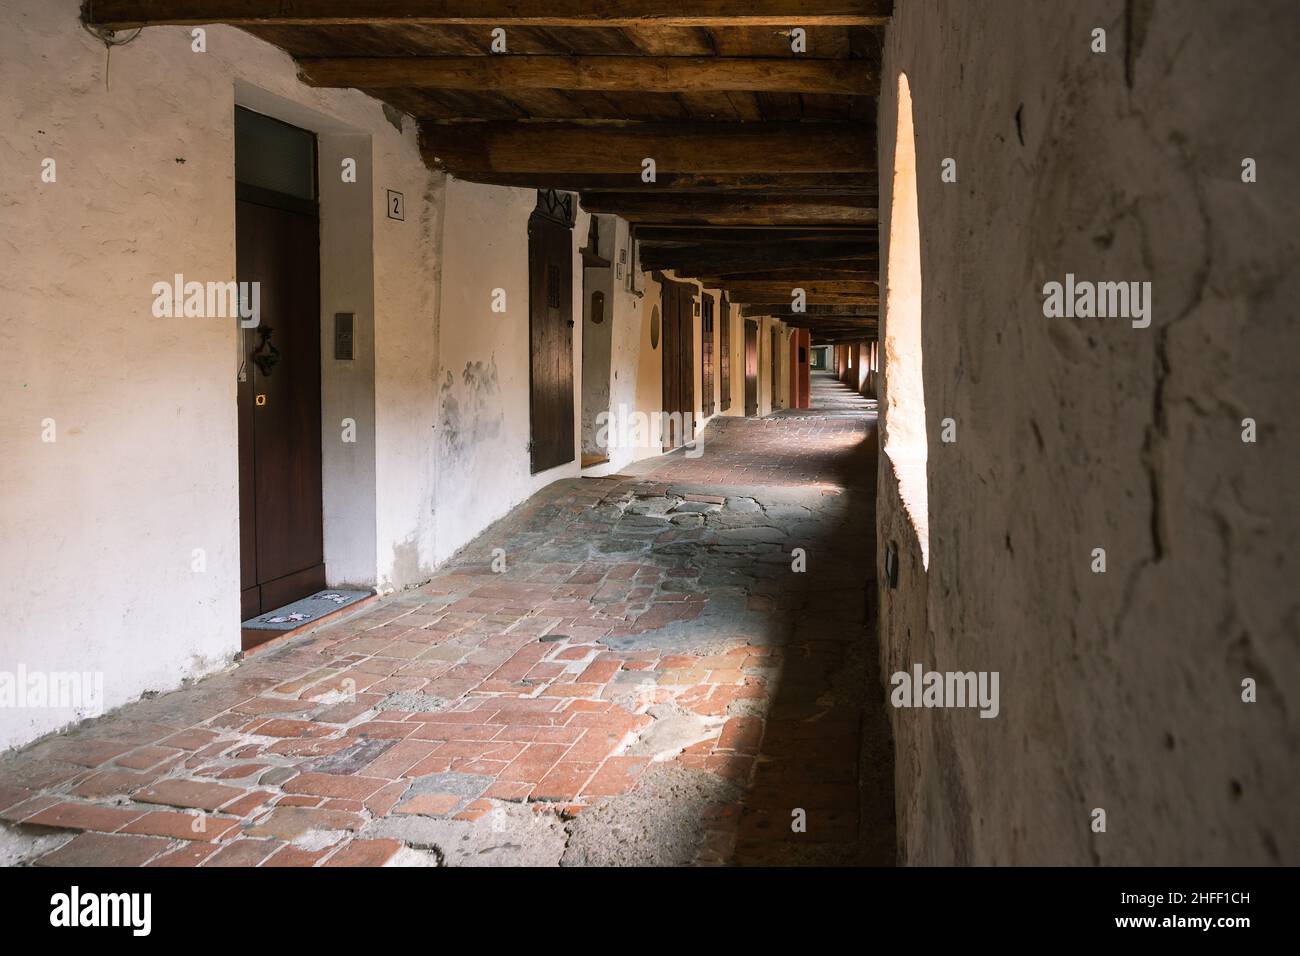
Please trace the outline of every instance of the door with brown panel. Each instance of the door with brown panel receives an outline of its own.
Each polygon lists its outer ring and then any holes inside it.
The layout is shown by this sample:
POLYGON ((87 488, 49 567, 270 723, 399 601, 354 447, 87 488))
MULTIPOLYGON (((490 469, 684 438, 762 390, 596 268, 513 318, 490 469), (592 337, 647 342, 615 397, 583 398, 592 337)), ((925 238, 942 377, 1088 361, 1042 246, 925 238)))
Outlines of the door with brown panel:
POLYGON ((759 331, 757 322, 746 320, 744 324, 744 376, 745 416, 754 417, 758 412, 758 337, 759 331))
POLYGON ((558 218, 567 207, 552 195, 543 194, 539 199, 539 208, 529 220, 530 440, 531 470, 533 474, 573 461, 575 457, 572 288, 573 272, 573 240, 571 228, 558 218))
POLYGON ((715 334, 714 325, 714 300, 711 295, 703 294, 701 302, 701 416, 706 419, 715 413, 714 378, 715 350, 714 345, 715 334))
POLYGON ((668 450, 679 447, 693 439, 694 389, 694 337, 693 332, 694 286, 657 276, 662 292, 663 320, 662 349, 662 407, 665 414, 663 433, 663 448, 668 450))
POLYGON ((258 283, 259 325, 240 329, 241 360, 237 388, 239 459, 241 609, 245 620, 324 589, 321 451, 321 384, 319 225, 314 196, 314 136, 256 113, 237 117, 236 278, 241 283, 258 283), (275 163, 287 162, 286 153, 308 168, 286 171, 267 167, 268 159, 257 151, 275 150, 275 163))

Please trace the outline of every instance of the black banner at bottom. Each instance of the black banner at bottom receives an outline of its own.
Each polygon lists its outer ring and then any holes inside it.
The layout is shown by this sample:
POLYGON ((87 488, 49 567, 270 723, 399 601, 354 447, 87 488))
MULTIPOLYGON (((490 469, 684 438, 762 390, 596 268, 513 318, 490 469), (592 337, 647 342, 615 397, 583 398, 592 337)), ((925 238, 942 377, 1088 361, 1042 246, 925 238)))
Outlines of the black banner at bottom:
POLYGON ((1070 869, 1058 868, 935 869, 685 869, 559 870, 499 869, 243 870, 64 870, 25 868, 0 870, 0 911, 10 932, 95 935, 121 943, 209 944, 253 923, 280 928, 296 944, 428 939, 430 931, 516 934, 538 946, 553 932, 570 945, 598 945, 600 928, 675 941, 719 939, 732 943, 751 938, 775 944, 782 928, 827 941, 837 933, 903 933, 929 945, 949 939, 1001 941, 1106 937, 1181 946, 1196 940, 1230 944, 1254 934, 1280 935, 1293 925, 1294 873, 1284 869, 1070 869))

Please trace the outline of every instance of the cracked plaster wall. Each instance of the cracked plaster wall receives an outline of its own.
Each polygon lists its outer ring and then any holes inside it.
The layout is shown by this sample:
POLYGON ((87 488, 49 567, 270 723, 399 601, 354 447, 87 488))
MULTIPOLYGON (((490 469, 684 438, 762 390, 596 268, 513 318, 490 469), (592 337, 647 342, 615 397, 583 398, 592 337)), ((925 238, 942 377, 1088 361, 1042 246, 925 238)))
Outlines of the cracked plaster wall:
MULTIPOLYGON (((916 661, 938 670, 999 670, 1002 714, 990 721, 960 710, 893 710, 901 860, 916 863, 1161 864, 1296 863, 1300 840, 1298 723, 1297 452, 1294 430, 1298 202, 1292 169, 1300 138, 1290 119, 1300 32, 1293 4, 1136 3, 899 2, 887 39, 880 115, 881 171, 892 170, 897 74, 909 76, 914 107, 921 231, 925 408, 929 441, 929 572, 925 573, 889 457, 880 455, 878 578, 881 583, 882 679, 916 661), (1069 272, 1083 279, 1153 281, 1154 321, 1142 330, 1121 319, 1045 319, 1041 286, 1069 272), (900 587, 885 586, 884 557, 890 541, 900 548, 900 587), (1240 702, 1242 677, 1258 680, 1259 703, 1240 702), (939 421, 956 419, 958 442, 939 443, 939 421), (1258 420, 1258 444, 1241 443, 1241 420, 1258 420), (1259 183, 1241 183, 1241 160, 1258 161, 1259 183), (957 159, 958 183, 939 181, 944 157, 957 159), (1090 811, 1107 809, 1107 833, 1090 832, 1090 811), (1107 30, 1108 53, 1088 49, 1094 27, 1107 30), (1107 551, 1106 574, 1089 569, 1096 546, 1107 551)), ((882 205, 888 207, 889 175, 882 171, 882 205)))
MULTIPOLYGON (((553 480, 578 476, 582 380, 582 321, 574 322, 574 460, 536 475, 530 474, 529 335, 528 220, 537 203, 537 190, 479 185, 449 178, 445 193, 441 307, 438 343, 436 480, 437 562, 445 560, 512 507, 553 480), (506 312, 492 312, 493 289, 506 291, 506 312)), ((576 251, 587 235, 589 215, 579 209, 573 231, 573 317, 582 318, 582 258, 576 251)))

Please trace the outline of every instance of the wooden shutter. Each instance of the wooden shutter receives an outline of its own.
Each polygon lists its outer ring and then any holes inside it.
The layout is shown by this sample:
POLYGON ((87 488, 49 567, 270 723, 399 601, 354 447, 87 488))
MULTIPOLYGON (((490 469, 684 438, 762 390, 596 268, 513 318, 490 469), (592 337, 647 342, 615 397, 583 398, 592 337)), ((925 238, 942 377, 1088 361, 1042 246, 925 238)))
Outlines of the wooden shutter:
POLYGON ((720 391, 720 410, 725 412, 731 407, 731 394, 730 373, 731 369, 730 328, 731 324, 730 320, 729 303, 724 294, 721 300, 718 320, 720 324, 719 369, 720 391))
POLYGON ((715 413, 714 386, 714 298, 706 292, 702 297, 701 314, 702 341, 701 362, 702 401, 701 406, 702 417, 707 418, 715 413))
POLYGON ((778 332, 773 327, 770 331, 770 377, 771 381, 770 400, 770 407, 774 412, 777 407, 778 367, 778 332))
POLYGON ((530 445, 531 472, 535 473, 575 460, 574 418, 572 282, 572 236, 570 227, 536 211, 529 221, 530 445))

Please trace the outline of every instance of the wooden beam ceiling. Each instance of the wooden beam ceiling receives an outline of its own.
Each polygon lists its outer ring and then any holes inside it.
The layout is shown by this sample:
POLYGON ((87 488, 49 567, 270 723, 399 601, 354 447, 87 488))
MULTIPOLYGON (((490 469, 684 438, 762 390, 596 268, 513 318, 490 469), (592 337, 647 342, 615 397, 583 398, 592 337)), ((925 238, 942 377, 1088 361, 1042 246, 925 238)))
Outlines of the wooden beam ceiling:
POLYGON ((803 288, 812 308, 825 308, 845 303, 861 308, 874 304, 878 298, 878 260, 874 232, 854 231, 834 239, 822 239, 827 233, 820 231, 776 230, 698 230, 690 242, 657 241, 644 238, 644 227, 637 226, 637 235, 641 238, 640 263, 645 268, 672 269, 679 275, 698 279, 710 287, 730 290, 734 302, 764 307, 766 314, 791 307, 793 288, 803 288), (774 237, 766 243, 760 238, 766 234, 774 237), (738 241, 738 237, 746 237, 751 241, 738 241))
MULTIPOLYGON (((792 303, 788 286, 780 290, 772 289, 762 286, 754 287, 747 285, 729 284, 724 287, 731 300, 738 303, 771 307, 762 314, 769 314, 778 307, 792 303)), ((861 291, 807 291, 805 301, 810 304, 833 304, 873 306, 878 305, 878 300, 874 295, 861 291)))
POLYGON ((878 294, 878 282, 862 279, 829 279, 795 284, 788 281, 756 280, 730 283, 730 288, 762 295, 778 295, 780 299, 764 299, 760 301, 791 301, 794 288, 802 289, 808 297, 842 295, 876 298, 878 294))
POLYGON ((879 266, 875 242, 844 240, 794 244, 776 243, 757 248, 752 245, 729 242, 723 237, 717 243, 697 242, 686 245, 664 245, 652 242, 642 237, 640 251, 641 263, 649 268, 679 269, 702 275, 718 275, 759 271, 814 268, 821 266, 834 267, 842 263, 860 265, 873 271, 879 266))
POLYGON ((642 173, 644 159, 654 159, 656 172, 678 173, 867 172, 874 168, 874 137, 870 131, 854 124, 724 124, 720 123, 587 125, 575 123, 488 122, 469 124, 422 123, 421 145, 427 161, 455 174, 478 170, 513 173, 642 173))
POLYGON ((690 223, 732 225, 831 225, 851 227, 873 225, 878 215, 874 198, 863 195, 852 195, 811 197, 795 194, 763 194, 759 195, 662 193, 648 186, 642 193, 581 193, 582 207, 591 212, 616 213, 634 223, 690 223))
POLYGON ((747 315, 772 315, 820 334, 873 335, 879 306, 875 97, 879 95, 882 27, 892 14, 892 0, 714 0, 692 5, 673 0, 234 0, 85 0, 83 20, 109 30, 163 24, 232 23, 294 56, 304 82, 312 86, 359 89, 416 120, 425 162, 463 180, 504 186, 577 191, 587 212, 617 214, 632 223, 641 268, 667 270, 725 290, 747 315), (791 50, 790 30, 806 28, 807 53, 791 50), (491 34, 498 26, 507 29, 508 53, 493 50, 491 34), (806 291, 807 311, 793 313, 790 292, 798 286, 806 291), (654 159, 655 179, 644 181, 644 160, 654 159))
POLYGON ((792 59, 724 57, 650 56, 478 55, 474 56, 435 56, 299 58, 298 63, 304 83, 319 87, 350 87, 375 90, 400 88, 487 91, 535 90, 616 91, 647 93, 676 93, 733 91, 826 94, 850 96, 879 95, 879 75, 868 60, 792 59))
POLYGON ((847 279, 861 279, 876 280, 876 267, 854 264, 837 267, 833 264, 818 264, 799 268, 773 269, 725 274, 693 270, 691 274, 707 284, 722 285, 754 281, 767 282, 779 281, 794 286, 818 280, 847 279))
POLYGON ((814 227, 736 227, 716 228, 693 226, 642 224, 634 227, 635 235, 642 243, 655 245, 661 248, 683 248, 702 245, 732 245, 753 252, 766 249, 784 248, 790 252, 802 252, 822 247, 826 243, 856 245, 876 242, 875 226, 858 228, 814 227))
POLYGON ((782 322, 791 327, 801 328, 818 329, 822 331, 851 331, 864 328, 877 328, 879 319, 875 316, 847 317, 836 319, 797 317, 788 317, 778 317, 782 322))
POLYGON ((857 194, 874 201, 878 191, 874 166, 866 173, 800 173, 781 172, 741 173, 665 173, 660 171, 655 183, 649 184, 642 179, 639 171, 619 173, 590 173, 568 172, 544 173, 505 173, 486 170, 465 170, 454 175, 469 181, 524 188, 552 188, 572 191, 610 193, 616 192, 642 194, 652 189, 657 193, 692 194, 725 192, 730 195, 794 192, 807 196, 857 194))
POLYGON ((867 342, 876 341, 877 337, 874 333, 864 336, 860 334, 832 333, 825 334, 813 333, 810 337, 810 346, 817 347, 826 345, 847 344, 856 344, 867 342))
POLYGON ((87 22, 114 30, 161 24, 303 25, 308 26, 390 23, 394 24, 569 27, 618 27, 650 22, 660 26, 704 27, 733 25, 786 27, 797 26, 877 26, 885 24, 892 12, 892 0, 710 0, 693 10, 680 0, 556 0, 528 3, 511 0, 293 0, 285 3, 263 0, 88 0, 87 22))
POLYGON ((761 316, 769 316, 783 320, 790 319, 845 319, 876 318, 878 311, 877 305, 845 304, 809 304, 803 312, 795 313, 788 302, 780 305, 743 305, 741 310, 742 316, 748 317, 761 316))

